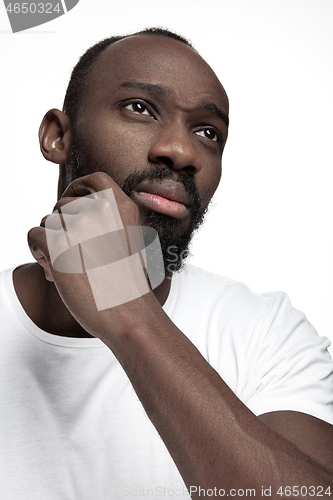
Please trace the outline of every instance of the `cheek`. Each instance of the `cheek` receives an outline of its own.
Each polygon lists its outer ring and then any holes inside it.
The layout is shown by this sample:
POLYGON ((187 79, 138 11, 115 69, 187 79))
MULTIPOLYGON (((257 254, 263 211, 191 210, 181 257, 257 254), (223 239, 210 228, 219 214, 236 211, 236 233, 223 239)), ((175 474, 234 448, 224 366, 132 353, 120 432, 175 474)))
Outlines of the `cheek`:
POLYGON ((127 129, 128 127, 114 123, 108 122, 94 127, 92 123, 79 134, 78 147, 79 155, 83 162, 85 171, 91 172, 99 170, 103 171, 112 177, 118 184, 122 184, 128 175, 136 170, 144 169, 147 165, 147 151, 149 147, 147 139, 135 131, 127 129))
POLYGON ((217 166, 214 170, 211 168, 206 170, 206 172, 201 171, 202 173, 202 178, 200 183, 200 187, 198 186, 199 190, 202 194, 203 199, 205 207, 209 203, 215 192, 219 184, 221 177, 222 171, 221 166, 217 166))

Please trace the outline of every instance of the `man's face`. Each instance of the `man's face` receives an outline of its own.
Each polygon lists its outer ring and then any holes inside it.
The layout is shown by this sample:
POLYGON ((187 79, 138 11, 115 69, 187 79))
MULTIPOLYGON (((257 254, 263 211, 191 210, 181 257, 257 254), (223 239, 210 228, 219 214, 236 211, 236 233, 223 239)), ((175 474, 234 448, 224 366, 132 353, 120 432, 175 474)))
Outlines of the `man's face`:
POLYGON ((110 175, 138 205, 142 224, 154 227, 159 233, 164 256, 168 263, 167 270, 173 271, 180 267, 182 258, 186 256, 192 233, 201 223, 205 211, 218 185, 221 174, 221 158, 227 135, 228 99, 219 81, 209 66, 193 49, 175 40, 158 36, 137 35, 113 44, 103 52, 94 65, 86 85, 85 94, 73 127, 73 143, 71 164, 79 169, 79 175, 85 175, 97 171, 103 171, 110 175), (168 253, 172 255, 168 262, 168 253))

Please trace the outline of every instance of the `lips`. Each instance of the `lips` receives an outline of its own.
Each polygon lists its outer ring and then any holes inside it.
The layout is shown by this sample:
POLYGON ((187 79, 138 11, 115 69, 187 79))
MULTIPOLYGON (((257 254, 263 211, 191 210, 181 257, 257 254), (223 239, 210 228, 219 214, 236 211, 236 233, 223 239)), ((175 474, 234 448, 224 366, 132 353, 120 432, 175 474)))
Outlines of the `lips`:
POLYGON ((134 190, 131 194, 132 199, 140 206, 140 205, 149 210, 164 214, 174 218, 183 219, 187 217, 189 213, 189 209, 193 204, 193 199, 186 191, 182 184, 168 179, 160 181, 145 181, 136 186, 134 190))

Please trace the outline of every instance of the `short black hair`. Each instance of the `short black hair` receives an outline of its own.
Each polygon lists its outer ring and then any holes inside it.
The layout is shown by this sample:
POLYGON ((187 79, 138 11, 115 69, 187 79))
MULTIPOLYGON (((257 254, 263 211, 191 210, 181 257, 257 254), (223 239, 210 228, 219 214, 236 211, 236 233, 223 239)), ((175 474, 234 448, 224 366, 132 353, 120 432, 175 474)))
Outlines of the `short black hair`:
POLYGON ((130 34, 110 37, 102 40, 91 47, 82 55, 72 72, 65 96, 63 107, 63 112, 67 113, 72 119, 75 119, 79 106, 87 76, 92 66, 98 57, 107 47, 116 42, 135 35, 154 35, 172 38, 180 42, 185 44, 195 50, 192 45, 191 42, 182 36, 164 28, 158 27, 152 27, 130 34))

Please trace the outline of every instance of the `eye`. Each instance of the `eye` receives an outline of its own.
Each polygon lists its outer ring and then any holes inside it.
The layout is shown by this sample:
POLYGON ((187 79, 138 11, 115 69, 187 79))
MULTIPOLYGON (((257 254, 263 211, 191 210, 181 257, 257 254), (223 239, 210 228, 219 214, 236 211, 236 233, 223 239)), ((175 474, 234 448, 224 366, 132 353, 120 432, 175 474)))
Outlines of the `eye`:
POLYGON ((214 129, 210 128, 205 128, 197 131, 196 134, 201 136, 202 137, 209 139, 215 142, 219 142, 219 137, 217 133, 214 129))
POLYGON ((124 109, 128 109, 133 112, 143 115, 149 116, 153 116, 152 115, 148 110, 147 106, 140 102, 133 102, 129 104, 128 103, 125 107, 124 105, 124 109))

